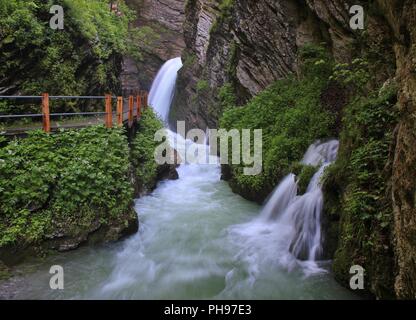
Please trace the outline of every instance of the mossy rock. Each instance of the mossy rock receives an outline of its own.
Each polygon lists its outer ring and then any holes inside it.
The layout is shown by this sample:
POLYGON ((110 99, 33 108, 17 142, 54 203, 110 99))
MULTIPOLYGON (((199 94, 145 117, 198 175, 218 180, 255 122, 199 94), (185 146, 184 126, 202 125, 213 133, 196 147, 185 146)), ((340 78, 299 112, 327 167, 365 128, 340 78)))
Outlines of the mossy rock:
POLYGON ((12 275, 9 268, 0 260, 0 281, 5 280, 6 280, 12 276, 12 275))

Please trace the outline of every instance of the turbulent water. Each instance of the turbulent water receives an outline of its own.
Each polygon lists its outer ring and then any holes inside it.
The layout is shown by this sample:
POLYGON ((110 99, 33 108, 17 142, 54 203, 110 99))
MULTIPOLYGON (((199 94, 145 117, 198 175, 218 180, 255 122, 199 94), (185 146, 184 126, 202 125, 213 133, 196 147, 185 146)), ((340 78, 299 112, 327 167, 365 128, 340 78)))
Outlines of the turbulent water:
MULTIPOLYGON (((220 165, 184 164, 178 168, 179 180, 162 182, 152 194, 136 200, 136 208, 140 222, 140 229, 137 234, 116 245, 82 248, 73 252, 51 256, 42 261, 36 260, 22 265, 15 271, 17 275, 13 280, 0 285, 0 297, 26 299, 248 299, 346 299, 355 298, 351 293, 337 284, 328 271, 329 263, 314 259, 299 260, 291 248, 294 239, 302 238, 304 233, 297 226, 300 220, 302 225, 317 217, 311 207, 319 205, 314 192, 319 189, 319 178, 326 162, 333 161, 330 150, 337 152, 332 141, 330 145, 316 144, 306 153, 304 162, 323 166, 313 179, 306 195, 302 197, 296 197, 297 188, 294 176, 290 175, 279 185, 264 208, 247 201, 232 193, 228 185, 220 179, 220 165), (49 288, 49 268, 53 265, 62 265, 65 272, 65 289, 54 291, 49 288), (304 206, 293 217, 289 214, 293 205, 304 201, 304 206)), ((178 152, 183 155, 184 147, 192 143, 170 132, 171 142, 180 146, 178 152)), ((177 73, 176 66, 156 80, 154 87, 177 73)), ((316 235, 313 228, 306 231, 306 235, 316 235)), ((159 94, 156 90, 153 99, 159 94)), ((207 146, 200 146, 203 151, 207 146)))
POLYGON ((265 243, 269 237, 273 239, 273 245, 278 257, 280 265, 290 270, 300 266, 307 275, 326 271, 320 267, 319 260, 322 256, 322 242, 321 217, 323 205, 323 196, 320 184, 320 180, 326 167, 336 159, 339 143, 335 139, 327 142, 316 142, 309 147, 302 161, 304 164, 316 166, 319 168, 312 178, 304 195, 297 195, 297 183, 295 174, 290 174, 277 186, 264 207, 259 218, 252 223, 236 228, 237 233, 245 235, 245 242, 253 241, 257 243, 259 238, 264 238, 265 243))
MULTIPOLYGON (((140 220, 140 232, 120 244, 93 248, 82 248, 76 251, 49 257, 46 261, 28 263, 20 267, 18 273, 22 275, 14 282, 15 298, 58 299, 93 299, 210 299, 346 299, 355 297, 335 282, 330 274, 321 272, 306 277, 304 267, 299 265, 290 270, 283 264, 279 242, 280 236, 276 229, 277 223, 264 223, 259 217, 260 207, 232 193, 228 185, 220 180, 220 167, 213 165, 182 165, 179 169, 180 180, 162 182, 153 194, 135 201, 140 220), (49 289, 49 267, 54 264, 63 265, 65 272, 65 290, 53 291, 49 289)), ((328 263, 324 263, 319 267, 326 268, 328 263)))

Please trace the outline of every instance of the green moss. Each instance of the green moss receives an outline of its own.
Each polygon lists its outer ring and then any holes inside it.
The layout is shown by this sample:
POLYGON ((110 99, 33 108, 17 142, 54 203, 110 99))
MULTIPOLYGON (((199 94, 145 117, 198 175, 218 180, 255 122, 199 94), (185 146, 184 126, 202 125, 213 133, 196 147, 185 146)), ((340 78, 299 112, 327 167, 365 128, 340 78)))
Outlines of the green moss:
POLYGON ((318 169, 318 167, 307 165, 297 162, 291 166, 290 171, 296 175, 297 182, 298 188, 298 195, 302 195, 306 192, 310 182, 313 176, 314 176, 318 169))
POLYGON ((184 56, 182 57, 184 62, 183 63, 183 68, 186 69, 190 68, 194 66, 197 60, 197 56, 194 54, 190 54, 185 51, 184 56))
POLYGON ((231 17, 232 12, 235 2, 234 0, 222 0, 222 1, 219 6, 220 13, 219 15, 211 27, 210 32, 211 33, 215 33, 222 24, 228 22, 230 17, 231 17))
POLYGON ((197 93, 202 93, 207 91, 208 89, 209 91, 209 84, 207 80, 199 80, 197 83, 197 93))
POLYGON ((397 112, 395 106, 397 100, 396 90, 393 86, 380 93, 374 93, 368 97, 358 97, 348 105, 345 111, 343 130, 341 134, 341 146, 338 159, 326 172, 324 179, 324 186, 326 214, 330 220, 340 220, 338 248, 335 254, 333 267, 335 275, 340 281, 348 285, 349 277, 349 268, 356 263, 366 268, 366 279, 371 285, 366 289, 381 298, 389 298, 393 296, 393 256, 390 236, 393 216, 389 184, 389 180, 391 176, 391 165, 390 150, 393 143, 393 131, 397 123, 397 112))
POLYGON ((0 281, 3 280, 5 280, 11 277, 11 273, 7 266, 3 264, 3 263, 0 259, 0 281))

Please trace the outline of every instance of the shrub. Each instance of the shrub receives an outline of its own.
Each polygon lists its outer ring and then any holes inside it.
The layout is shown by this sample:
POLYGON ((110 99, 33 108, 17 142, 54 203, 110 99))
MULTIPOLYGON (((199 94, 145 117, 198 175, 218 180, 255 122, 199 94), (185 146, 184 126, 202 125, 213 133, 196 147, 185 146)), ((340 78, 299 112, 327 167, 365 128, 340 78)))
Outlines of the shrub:
POLYGON ((136 136, 132 142, 131 155, 133 167, 135 168, 137 178, 139 183, 144 191, 151 191, 155 186, 157 182, 158 166, 154 158, 154 153, 156 148, 160 143, 155 141, 154 139, 155 133, 159 130, 164 128, 162 122, 151 108, 146 108, 139 123, 139 129, 136 136))
MULTIPOLYGON (((41 131, 31 132, 27 138, 14 140, 0 150, 0 247, 18 242, 22 244, 40 241, 50 230, 52 223, 68 227, 80 228, 91 225, 92 221, 98 219, 105 223, 111 219, 117 219, 130 210, 133 194, 133 190, 129 180, 129 154, 126 136, 122 129, 107 129, 102 126, 97 126, 76 131, 74 130, 64 131, 55 135, 46 134, 41 131)), ((78 230, 72 230, 75 234, 78 230)))

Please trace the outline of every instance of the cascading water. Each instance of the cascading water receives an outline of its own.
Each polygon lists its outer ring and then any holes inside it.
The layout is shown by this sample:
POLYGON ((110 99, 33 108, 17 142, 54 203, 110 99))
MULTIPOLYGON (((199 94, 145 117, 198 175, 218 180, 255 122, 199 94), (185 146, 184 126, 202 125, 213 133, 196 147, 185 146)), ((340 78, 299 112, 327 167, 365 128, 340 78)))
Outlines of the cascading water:
POLYGON ((178 71, 182 68, 182 63, 181 58, 175 58, 166 62, 162 67, 158 73, 152 85, 149 95, 149 103, 160 117, 165 123, 168 121, 169 112, 173 97, 174 93, 174 89, 176 84, 177 75, 178 71))
MULTIPOLYGON (((247 224, 231 227, 231 234, 244 250, 243 256, 252 261, 256 261, 252 256, 277 257, 278 263, 291 270, 297 266, 301 266, 306 274, 324 271, 315 262, 321 257, 322 249, 321 215, 323 206, 323 195, 320 185, 320 181, 326 167, 336 159, 339 143, 335 139, 324 143, 317 142, 310 146, 304 156, 302 163, 320 167, 312 178, 304 195, 298 196, 296 176, 291 174, 284 178, 271 195, 263 208, 259 218, 247 224)), ((253 269, 257 274, 258 266, 254 265, 253 269)))
MULTIPOLYGON (((285 259, 294 261, 294 256, 290 252, 290 244, 295 251, 305 243, 319 243, 309 238, 320 237, 306 221, 313 221, 318 226, 319 201, 314 193, 319 190, 319 173, 312 179, 308 192, 310 199, 296 196, 297 187, 294 175, 290 175, 279 185, 258 218, 259 207, 234 194, 226 183, 220 179, 221 172, 218 160, 215 165, 183 164, 178 168, 179 180, 161 182, 151 195, 136 200, 136 207, 140 221, 139 233, 120 243, 96 248, 88 246, 69 253, 50 256, 40 265, 35 262, 37 273, 29 272, 34 265, 21 266, 20 274, 26 276, 15 284, 15 298, 26 299, 92 299, 260 299, 317 299, 355 298, 346 289, 342 288, 328 275, 304 278, 303 273, 298 270, 288 271, 279 264, 285 259), (49 270, 51 265, 62 265, 65 271, 65 290, 50 290, 49 283, 50 277, 49 270), (289 210, 296 204, 295 216, 290 216, 289 210)), ((156 111, 166 120, 174 87, 174 79, 181 60, 175 59, 162 68, 152 87, 151 102, 156 111)), ((318 143, 307 152, 304 162, 316 164, 332 160, 329 150, 334 150, 318 143), (324 149, 329 152, 322 156, 324 149)), ((168 130, 171 144, 175 146, 183 159, 187 147, 195 146, 192 142, 168 130)), ((201 145, 198 154, 203 159, 206 155, 207 146, 201 145)), ((0 300, 2 290, 0 282, 0 300)))

